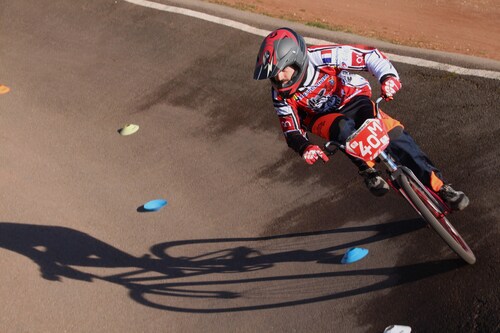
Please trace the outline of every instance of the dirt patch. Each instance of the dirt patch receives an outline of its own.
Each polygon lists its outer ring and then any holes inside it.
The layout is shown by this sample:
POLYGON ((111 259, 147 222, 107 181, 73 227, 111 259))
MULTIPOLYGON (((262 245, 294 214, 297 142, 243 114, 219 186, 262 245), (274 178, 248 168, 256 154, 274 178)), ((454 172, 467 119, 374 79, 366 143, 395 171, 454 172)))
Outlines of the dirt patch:
POLYGON ((500 16, 500 2, 496 0, 428 0, 409 1, 387 0, 380 1, 364 0, 358 0, 354 2, 333 0, 295 0, 291 6, 289 0, 264 0, 252 1, 232 0, 208 0, 208 2, 226 5, 243 10, 329 29, 353 33, 359 35, 382 40, 397 44, 469 55, 496 60, 500 60, 500 26, 497 21, 500 16))

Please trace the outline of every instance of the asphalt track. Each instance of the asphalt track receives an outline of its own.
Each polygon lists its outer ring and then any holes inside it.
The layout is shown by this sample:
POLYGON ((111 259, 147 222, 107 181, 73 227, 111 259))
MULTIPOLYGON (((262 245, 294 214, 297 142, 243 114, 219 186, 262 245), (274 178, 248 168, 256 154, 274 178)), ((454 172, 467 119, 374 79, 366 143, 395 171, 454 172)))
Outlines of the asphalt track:
POLYGON ((347 158, 336 155, 329 164, 308 166, 286 147, 272 109, 267 84, 251 80, 254 61, 261 37, 190 17, 158 11, 120 1, 4 0, 0 2, 0 83, 11 87, 11 92, 0 96, 0 178, 2 186, 0 205, 1 331, 11 332, 380 332, 389 324, 406 324, 416 332, 494 332, 499 330, 499 190, 499 81, 396 63, 405 87, 385 110, 400 119, 453 185, 467 192, 472 201, 468 210, 453 215, 452 221, 472 247, 479 261, 473 266, 462 263, 395 193, 378 199, 369 195, 347 158), (351 265, 339 264, 343 252, 354 245, 370 249, 369 256, 351 265), (157 198, 166 198, 169 204, 158 212, 144 213, 140 205, 157 198), (138 133, 123 138, 116 131, 128 122, 140 125, 138 133))

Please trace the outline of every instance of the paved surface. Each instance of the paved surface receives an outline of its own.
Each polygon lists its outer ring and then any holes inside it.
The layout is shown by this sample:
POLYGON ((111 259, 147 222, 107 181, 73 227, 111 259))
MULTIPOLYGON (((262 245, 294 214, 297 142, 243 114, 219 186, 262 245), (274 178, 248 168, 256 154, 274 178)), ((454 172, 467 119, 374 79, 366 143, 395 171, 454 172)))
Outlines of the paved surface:
POLYGON ((286 148, 264 83, 250 80, 260 37, 183 16, 156 11, 118 1, 0 1, 0 82, 12 88, 8 94, 0 95, 1 129, 0 179, 2 186, 0 205, 1 324, 2 332, 381 332, 388 324, 408 324, 417 332, 493 332, 499 330, 499 163, 498 132, 499 82, 396 64, 406 86, 386 110, 399 118, 452 182, 468 193, 472 202, 469 209, 452 217, 454 223, 474 249, 479 261, 471 267, 462 263, 431 230, 427 229, 397 195, 371 198, 348 160, 339 155, 326 165, 308 166, 286 148), (350 265, 339 265, 341 255, 351 246, 367 247, 371 252, 364 260, 350 265), (139 208, 146 202, 158 198, 168 199, 168 205, 158 212, 146 213, 139 208), (140 125, 139 132, 125 138, 116 131, 128 122, 140 125))

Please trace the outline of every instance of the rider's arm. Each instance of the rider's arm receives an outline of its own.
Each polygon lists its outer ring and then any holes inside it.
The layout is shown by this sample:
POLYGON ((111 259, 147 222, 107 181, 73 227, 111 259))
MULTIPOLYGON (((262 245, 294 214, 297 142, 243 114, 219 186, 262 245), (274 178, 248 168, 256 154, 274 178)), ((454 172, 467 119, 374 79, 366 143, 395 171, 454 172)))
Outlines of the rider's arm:
POLYGON ((311 61, 321 66, 331 66, 343 69, 352 70, 364 70, 369 72, 377 78, 381 85, 381 94, 386 100, 390 100, 397 91, 401 89, 401 84, 398 73, 392 64, 382 52, 375 48, 359 45, 323 45, 309 48, 310 52, 311 61))
POLYGON ((310 141, 307 138, 306 134, 301 131, 286 131, 288 132, 284 133, 287 144, 289 147, 298 153, 302 156, 303 153, 309 145, 311 145, 310 141))
POLYGON ((379 82, 383 82, 389 76, 399 78, 398 72, 387 58, 382 52, 375 48, 362 45, 320 45, 309 48, 311 57, 314 63, 328 65, 343 69, 367 71, 376 77, 379 82))
POLYGON ((301 122, 296 109, 285 100, 282 98, 273 90, 273 102, 274 108, 279 120, 280 124, 282 130, 288 146, 301 155, 302 155, 306 148, 311 144, 308 139, 305 131, 301 126, 301 122))
POLYGON ((319 146, 313 144, 308 140, 305 132, 301 129, 299 130, 291 129, 291 125, 290 118, 286 116, 280 116, 280 120, 281 126, 285 136, 288 146, 297 152, 302 156, 306 163, 311 165, 315 163, 320 159, 324 162, 328 162, 329 158, 327 156, 319 146))

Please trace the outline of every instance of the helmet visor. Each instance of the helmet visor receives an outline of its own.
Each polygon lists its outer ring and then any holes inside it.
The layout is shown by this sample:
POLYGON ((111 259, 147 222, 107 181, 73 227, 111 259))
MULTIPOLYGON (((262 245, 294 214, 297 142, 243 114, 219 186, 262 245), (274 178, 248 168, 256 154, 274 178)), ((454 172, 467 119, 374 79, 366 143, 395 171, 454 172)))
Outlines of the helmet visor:
POLYGON ((278 74, 281 69, 277 66, 278 64, 275 59, 271 53, 267 51, 263 53, 263 55, 259 57, 261 59, 257 59, 257 62, 254 73, 254 80, 261 80, 270 78, 274 77, 278 74))

